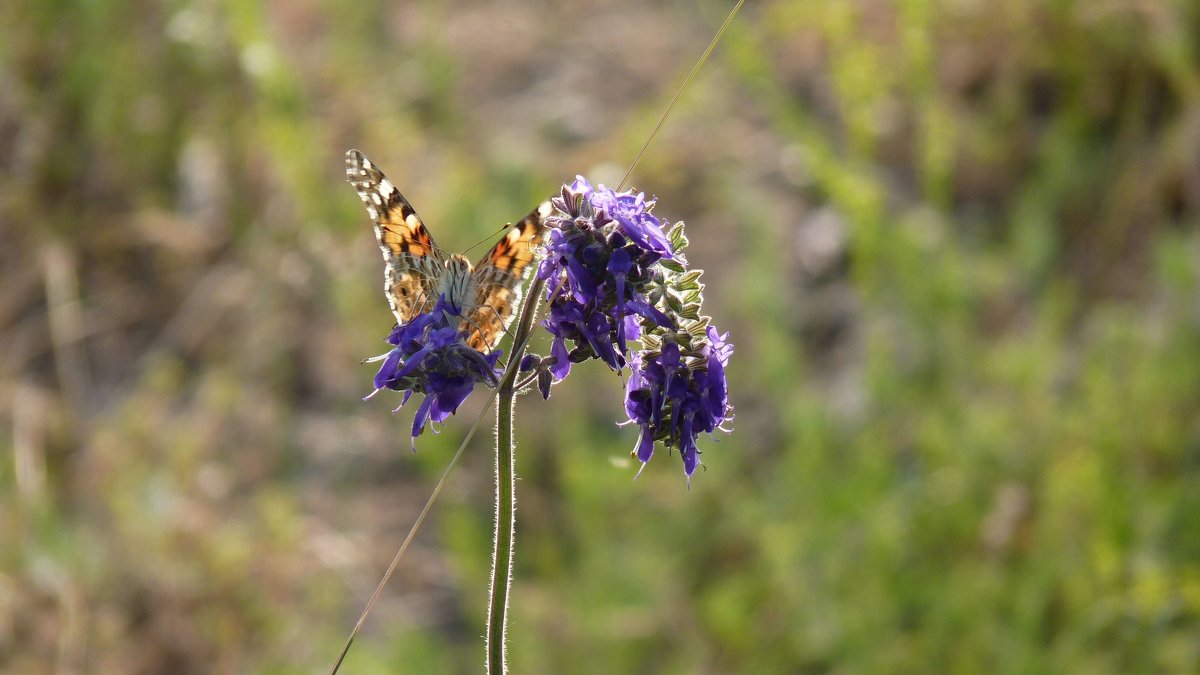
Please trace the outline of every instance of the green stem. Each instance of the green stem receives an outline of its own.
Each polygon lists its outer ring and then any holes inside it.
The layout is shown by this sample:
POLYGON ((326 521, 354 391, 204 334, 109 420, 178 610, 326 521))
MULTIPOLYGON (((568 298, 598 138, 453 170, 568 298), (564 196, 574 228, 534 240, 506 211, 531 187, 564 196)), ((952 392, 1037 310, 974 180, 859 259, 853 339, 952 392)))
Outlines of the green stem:
POLYGON ((506 653, 506 626, 512 575, 515 526, 515 464, 513 430, 513 408, 519 364, 526 348, 543 285, 542 280, 535 277, 523 306, 506 368, 498 388, 496 469, 496 509, 494 550, 489 597, 487 628, 487 675, 503 675, 507 672, 506 653))
POLYGON ((515 520, 514 463, 512 424, 513 393, 501 391, 497 411, 496 498, 495 541, 489 600, 487 634, 487 671, 489 675, 501 675, 507 672, 506 657, 506 633, 508 598, 511 582, 515 520))

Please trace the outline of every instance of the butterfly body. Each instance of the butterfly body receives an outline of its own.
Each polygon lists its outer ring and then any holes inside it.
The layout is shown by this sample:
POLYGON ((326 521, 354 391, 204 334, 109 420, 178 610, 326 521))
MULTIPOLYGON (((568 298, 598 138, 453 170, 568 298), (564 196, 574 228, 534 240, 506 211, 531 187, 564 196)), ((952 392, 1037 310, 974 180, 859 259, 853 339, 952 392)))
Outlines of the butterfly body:
POLYGON ((444 271, 438 276, 438 286, 434 293, 435 297, 444 295, 449 305, 460 312, 470 307, 476 295, 477 285, 474 275, 474 267, 465 256, 453 255, 445 260, 444 271))
POLYGON ((530 271, 544 233, 544 218, 550 214, 550 202, 545 202, 507 230, 505 234, 477 264, 473 265, 465 256, 444 254, 434 243, 426 227, 413 208, 381 171, 360 152, 351 149, 346 156, 347 180, 355 187, 373 222, 377 240, 385 261, 385 295, 398 323, 403 324, 432 309, 441 295, 455 310, 459 329, 467 333, 467 344, 483 353, 494 349, 510 323, 522 296, 522 283, 530 271))

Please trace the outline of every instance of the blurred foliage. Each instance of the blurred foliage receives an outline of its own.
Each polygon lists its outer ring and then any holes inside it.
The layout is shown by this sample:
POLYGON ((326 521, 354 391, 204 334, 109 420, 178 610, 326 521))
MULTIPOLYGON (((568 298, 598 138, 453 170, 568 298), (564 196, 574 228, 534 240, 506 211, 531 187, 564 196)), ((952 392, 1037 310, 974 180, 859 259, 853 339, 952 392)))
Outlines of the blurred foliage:
MULTIPOLYGON (((708 310, 738 345, 730 374, 737 433, 711 444, 689 492, 676 458, 660 457, 632 484, 634 432, 618 428, 621 380, 597 367, 579 368, 547 404, 523 399, 518 416, 519 524, 511 641, 514 673, 585 673, 964 672, 1185 673, 1200 670, 1200 7, 1182 0, 768 1, 749 4, 637 172, 636 183, 660 196, 659 214, 689 222, 691 261, 708 270, 708 310)), ((373 371, 357 362, 378 351, 390 325, 368 222, 341 173, 344 150, 360 147, 401 186, 447 249, 463 250, 579 172, 613 185, 727 9, 726 2, 393 3, 17 1, 0 6, 0 533, 0 670, 13 673, 320 672, 327 666, 482 400, 409 453, 407 413, 389 416, 386 396, 362 404, 373 371)), ((480 667, 492 504, 489 438, 481 433, 346 662, 345 673, 473 672, 480 667)))

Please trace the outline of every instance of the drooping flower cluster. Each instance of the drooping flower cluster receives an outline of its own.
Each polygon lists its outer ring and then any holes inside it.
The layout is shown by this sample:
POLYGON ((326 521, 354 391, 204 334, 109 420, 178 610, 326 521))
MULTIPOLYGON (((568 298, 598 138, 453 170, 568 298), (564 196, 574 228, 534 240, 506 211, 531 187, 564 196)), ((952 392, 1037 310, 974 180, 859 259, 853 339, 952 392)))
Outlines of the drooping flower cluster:
POLYGON ((542 324, 554 337, 550 355, 556 360, 549 368, 556 382, 567 376, 572 364, 596 357, 618 372, 626 365, 629 353, 628 340, 640 338, 643 325, 672 327, 671 319, 649 301, 646 294, 654 280, 657 262, 674 257, 672 248, 656 217, 650 213, 655 202, 631 191, 618 193, 602 185, 594 188, 585 178, 579 177, 570 185, 564 185, 560 195, 551 200, 556 212, 546 220, 549 232, 545 258, 539 266, 538 276, 546 282, 547 318, 542 324))
POLYGON ((550 230, 547 254, 537 273, 547 283, 548 317, 542 324, 554 335, 550 356, 537 381, 544 397, 549 395, 549 374, 557 382, 567 375, 572 364, 596 357, 618 372, 627 365, 633 370, 626 384, 626 410, 631 421, 642 427, 635 454, 644 465, 652 457, 655 442, 661 441, 669 448, 678 447, 689 480, 700 460, 696 440, 700 433, 712 433, 731 417, 725 373, 733 347, 700 313, 703 287, 700 270, 689 270, 681 250, 688 244, 680 222, 664 233, 658 218, 650 214, 655 202, 634 191, 616 192, 578 177, 552 201, 556 213, 546 220, 550 230), (640 352, 629 349, 630 340, 640 341, 640 352))
POLYGON ((459 310, 441 296, 431 311, 419 315, 393 329, 386 341, 395 347, 386 354, 371 359, 384 361, 374 378, 375 390, 367 398, 386 388, 404 393, 399 410, 415 392, 425 396, 416 413, 412 427, 412 435, 415 451, 415 438, 421 435, 429 422, 440 423, 456 411, 479 382, 495 387, 500 373, 496 366, 501 352, 497 350, 485 355, 466 344, 467 331, 459 329, 465 324, 459 321, 459 310))
POLYGON ((733 348, 727 341, 728 334, 720 335, 710 324, 705 331, 705 339, 691 340, 692 345, 676 343, 677 333, 660 340, 647 340, 649 348, 634 355, 631 364, 634 372, 627 382, 625 407, 630 420, 642 428, 635 452, 643 467, 653 457, 655 441, 662 441, 669 447, 678 447, 686 474, 690 478, 699 462, 699 451, 695 442, 700 433, 713 433, 730 415, 725 372, 733 348))

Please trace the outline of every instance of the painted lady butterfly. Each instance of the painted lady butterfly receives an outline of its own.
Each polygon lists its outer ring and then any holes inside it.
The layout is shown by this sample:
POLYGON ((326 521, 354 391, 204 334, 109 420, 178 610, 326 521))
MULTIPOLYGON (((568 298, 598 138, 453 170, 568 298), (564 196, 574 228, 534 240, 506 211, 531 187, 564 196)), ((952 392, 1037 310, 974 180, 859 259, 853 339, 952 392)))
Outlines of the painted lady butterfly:
POLYGON ((468 333, 467 345, 484 353, 494 349, 511 321, 523 295, 522 285, 535 259, 534 247, 540 244, 544 233, 544 220, 551 212, 550 201, 544 202, 510 229, 474 267, 463 255, 446 255, 433 241, 426 227, 410 204, 378 168, 359 151, 351 149, 346 156, 347 179, 357 191, 373 222, 378 243, 386 263, 384 291, 396 320, 402 324, 432 308, 441 294, 455 308, 468 333))

